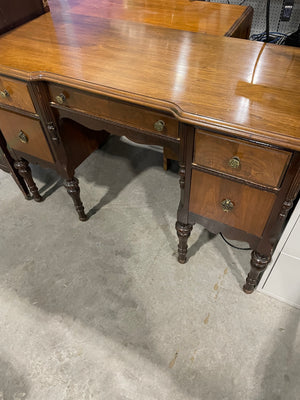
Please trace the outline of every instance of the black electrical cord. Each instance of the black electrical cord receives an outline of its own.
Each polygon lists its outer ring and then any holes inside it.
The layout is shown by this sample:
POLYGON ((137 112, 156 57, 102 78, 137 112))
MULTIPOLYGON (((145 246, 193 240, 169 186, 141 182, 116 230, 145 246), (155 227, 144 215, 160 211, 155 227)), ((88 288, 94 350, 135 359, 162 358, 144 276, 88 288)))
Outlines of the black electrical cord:
MULTIPOLYGON (((280 45, 285 44, 285 41, 288 35, 283 33, 277 32, 269 32, 269 43, 274 43, 280 45)), ((251 35, 250 40, 257 41, 266 42, 266 32, 261 32, 263 33, 255 34, 251 35)))
POLYGON ((270 0, 267 0, 266 17, 266 37, 265 42, 269 42, 269 29, 270 13, 270 0))
POLYGON ((236 249, 240 250, 244 250, 247 251, 252 249, 250 248, 241 248, 236 246, 232 244, 228 241, 227 240, 220 231, 220 235, 225 242, 230 246, 236 249))
MULTIPOLYGON (((243 5, 241 4, 245 3, 246 0, 242 0, 238 5, 243 5)), ((229 0, 227 0, 227 4, 231 4, 229 0)), ((208 2, 210 2, 210 0, 205 0, 208 2)))
MULTIPOLYGON (((238 5, 243 5, 241 4, 245 3, 246 0, 242 0, 238 5)), ((227 0, 227 4, 231 4, 229 0, 227 0)), ((210 2, 210 0, 205 0, 208 2, 210 2)))

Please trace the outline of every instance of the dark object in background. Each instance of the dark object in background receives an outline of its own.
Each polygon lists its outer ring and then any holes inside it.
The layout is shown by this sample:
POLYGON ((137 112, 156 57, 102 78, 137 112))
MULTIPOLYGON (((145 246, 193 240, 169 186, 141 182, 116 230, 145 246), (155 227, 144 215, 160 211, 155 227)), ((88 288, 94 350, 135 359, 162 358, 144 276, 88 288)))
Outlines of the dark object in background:
POLYGON ((300 47, 300 26, 299 24, 298 30, 287 37, 285 41, 285 45, 290 46, 300 47))
POLYGON ((40 15, 48 11, 49 11, 47 0, 0 0, 0 34, 1 34, 15 27, 35 18, 40 15))

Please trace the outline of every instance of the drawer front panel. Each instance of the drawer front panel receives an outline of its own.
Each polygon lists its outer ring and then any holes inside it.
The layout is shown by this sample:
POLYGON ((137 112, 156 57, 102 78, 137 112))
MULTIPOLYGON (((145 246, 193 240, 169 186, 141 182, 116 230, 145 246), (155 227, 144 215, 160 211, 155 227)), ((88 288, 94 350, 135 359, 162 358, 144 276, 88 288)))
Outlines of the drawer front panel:
POLYGON ((0 104, 9 105, 20 109, 34 113, 36 112, 30 96, 25 82, 18 81, 9 79, 8 78, 0 77, 0 104))
POLYGON ((244 231, 257 236, 261 236, 276 198, 275 194, 250 187, 246 185, 235 182, 199 171, 193 170, 192 175, 190 202, 190 211, 197 214, 244 231))
POLYGON ((267 148, 246 143, 242 141, 204 132, 197 128, 195 136, 194 163, 198 165, 206 167, 238 177, 242 178, 248 181, 269 186, 276 187, 280 186, 282 178, 288 165, 291 156, 290 152, 267 148))
POLYGON ((9 147, 13 149, 33 156, 49 162, 53 162, 53 158, 39 121, 23 116, 18 115, 18 114, 0 109, 0 128, 4 136, 9 147))
POLYGON ((50 84, 49 89, 52 102, 71 108, 97 117, 127 125, 132 127, 141 129, 166 136, 178 138, 178 123, 176 119, 164 114, 114 100, 98 96, 91 94, 87 94, 79 90, 62 87, 58 85, 50 84), (163 121, 165 124, 160 131, 161 124, 154 124, 158 121, 163 121))

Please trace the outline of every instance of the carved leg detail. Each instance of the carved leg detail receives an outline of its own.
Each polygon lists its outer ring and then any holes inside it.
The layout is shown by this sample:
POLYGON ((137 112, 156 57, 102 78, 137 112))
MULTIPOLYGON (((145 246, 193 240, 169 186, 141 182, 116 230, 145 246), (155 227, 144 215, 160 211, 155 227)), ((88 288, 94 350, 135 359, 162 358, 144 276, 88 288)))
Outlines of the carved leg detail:
POLYGON ((251 255, 251 269, 247 277, 245 285, 243 287, 244 292, 248 294, 252 293, 259 282, 259 280, 262 274, 271 260, 271 255, 265 256, 261 255, 257 252, 253 251, 251 255))
POLYGON ((84 211, 84 208, 80 198, 80 192, 79 183, 78 179, 74 177, 72 180, 66 180, 64 183, 65 188, 66 188, 68 193, 71 197, 73 201, 76 210, 81 221, 86 221, 87 217, 84 211))
POLYGON ((19 174, 25 181, 29 189, 32 194, 33 198, 36 202, 41 202, 43 199, 39 193, 38 189, 32 177, 31 169, 30 169, 28 161, 21 159, 22 160, 17 160, 14 164, 14 165, 17 170, 19 174))
POLYGON ((188 247, 187 245, 187 241, 191 233, 193 226, 189 224, 183 224, 178 221, 176 222, 176 226, 177 234, 179 239, 178 250, 178 262, 182 264, 186 262, 186 256, 188 247))
POLYGON ((169 162, 168 164, 168 159, 164 151, 163 158, 163 168, 166 172, 168 170, 168 166, 169 162))

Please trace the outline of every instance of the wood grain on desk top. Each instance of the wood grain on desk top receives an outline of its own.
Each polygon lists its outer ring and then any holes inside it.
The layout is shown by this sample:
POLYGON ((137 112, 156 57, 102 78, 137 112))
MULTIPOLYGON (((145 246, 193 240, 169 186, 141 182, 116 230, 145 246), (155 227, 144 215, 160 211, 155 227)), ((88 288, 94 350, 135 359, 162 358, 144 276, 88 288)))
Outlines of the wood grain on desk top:
MULTIPOLYGON (((108 19, 95 16, 84 16, 70 12, 56 12, 52 11, 0 37, 0 72, 31 79, 46 79, 100 93, 105 93, 127 100, 172 111, 180 120, 241 135, 300 150, 300 130, 299 125, 300 103, 300 49, 273 45, 170 29, 128 21, 108 19)), ((71 4, 80 3, 69 0, 71 4)))
POLYGON ((202 1, 180 0, 94 0, 73 0, 69 2, 56 0, 50 0, 51 13, 72 13, 81 15, 99 17, 103 18, 129 21, 160 26, 175 29, 219 35, 226 35, 237 21, 240 21, 253 11, 251 7, 206 2, 202 1))

